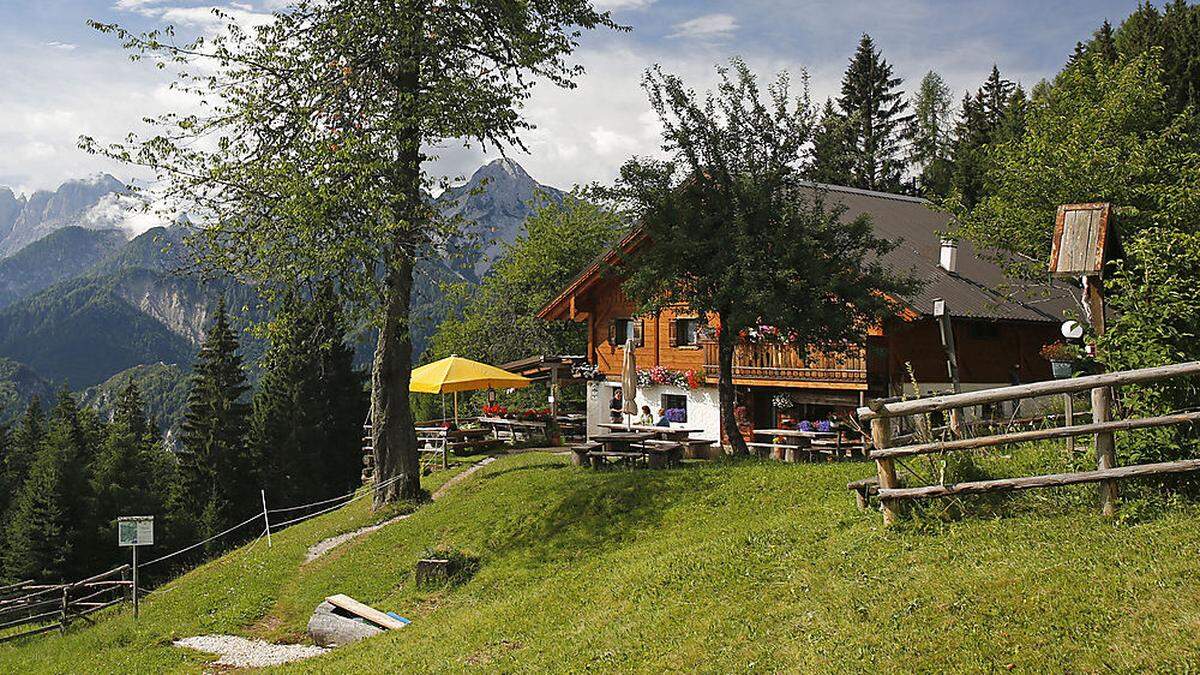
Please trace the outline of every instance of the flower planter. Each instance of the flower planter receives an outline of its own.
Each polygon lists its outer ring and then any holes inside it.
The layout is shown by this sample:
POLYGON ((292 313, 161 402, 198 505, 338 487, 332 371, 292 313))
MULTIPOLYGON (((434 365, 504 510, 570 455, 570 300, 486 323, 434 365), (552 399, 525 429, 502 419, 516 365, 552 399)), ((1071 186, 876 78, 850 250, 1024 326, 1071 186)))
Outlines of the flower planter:
POLYGON ((1068 379, 1072 377, 1073 373, 1073 363, 1068 361, 1051 361, 1052 372, 1054 379, 1068 379))

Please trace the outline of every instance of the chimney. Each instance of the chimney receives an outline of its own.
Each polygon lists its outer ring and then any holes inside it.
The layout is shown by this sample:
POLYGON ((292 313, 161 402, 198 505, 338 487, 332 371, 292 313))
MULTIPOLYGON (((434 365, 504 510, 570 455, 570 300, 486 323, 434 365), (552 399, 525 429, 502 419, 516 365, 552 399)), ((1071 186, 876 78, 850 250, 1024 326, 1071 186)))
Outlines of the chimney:
POLYGON ((958 275, 958 246, 955 240, 943 238, 941 241, 939 266, 948 273, 954 275, 958 275))

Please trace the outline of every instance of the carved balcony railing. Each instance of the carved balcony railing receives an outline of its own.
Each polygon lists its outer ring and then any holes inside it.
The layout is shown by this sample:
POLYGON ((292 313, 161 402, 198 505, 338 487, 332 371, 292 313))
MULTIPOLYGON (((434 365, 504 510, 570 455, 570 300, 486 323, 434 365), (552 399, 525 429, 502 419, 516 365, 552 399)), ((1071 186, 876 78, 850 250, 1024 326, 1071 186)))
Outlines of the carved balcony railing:
MULTIPOLYGON (((812 354, 805 358, 794 348, 788 345, 768 343, 741 343, 735 349, 733 365, 733 376, 736 381, 812 382, 838 384, 867 384, 866 358, 862 353, 838 357, 821 354, 812 354)), ((719 365, 717 342, 708 341, 703 343, 705 358, 704 368, 706 376, 712 380, 717 377, 719 365)))

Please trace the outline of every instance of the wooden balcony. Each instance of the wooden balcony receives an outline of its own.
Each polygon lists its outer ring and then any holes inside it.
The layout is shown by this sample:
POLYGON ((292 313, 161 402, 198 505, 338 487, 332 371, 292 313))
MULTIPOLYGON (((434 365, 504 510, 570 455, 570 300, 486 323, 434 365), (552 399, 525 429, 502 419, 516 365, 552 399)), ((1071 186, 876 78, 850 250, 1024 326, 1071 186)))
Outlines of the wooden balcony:
MULTIPOLYGON (((860 353, 839 358, 822 354, 814 354, 804 359, 796 349, 786 345, 741 343, 734 353, 733 374, 735 383, 783 386, 827 386, 833 388, 856 389, 866 389, 867 375, 865 356, 860 353)), ((704 367, 706 376, 713 382, 718 376, 718 345, 714 342, 703 342, 705 356, 704 367)))

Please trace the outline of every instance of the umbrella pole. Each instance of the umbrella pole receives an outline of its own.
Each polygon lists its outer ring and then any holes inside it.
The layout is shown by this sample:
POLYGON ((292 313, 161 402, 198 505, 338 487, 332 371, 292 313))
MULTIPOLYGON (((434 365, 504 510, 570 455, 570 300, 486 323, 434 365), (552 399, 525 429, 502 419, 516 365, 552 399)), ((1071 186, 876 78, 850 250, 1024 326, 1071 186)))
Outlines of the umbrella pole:
POLYGON ((458 393, 456 390, 453 395, 454 413, 454 422, 457 427, 458 424, 458 419, 459 415, 458 406, 458 393))
POLYGON ((444 393, 442 393, 441 396, 442 420, 444 421, 446 418, 446 401, 444 393))

